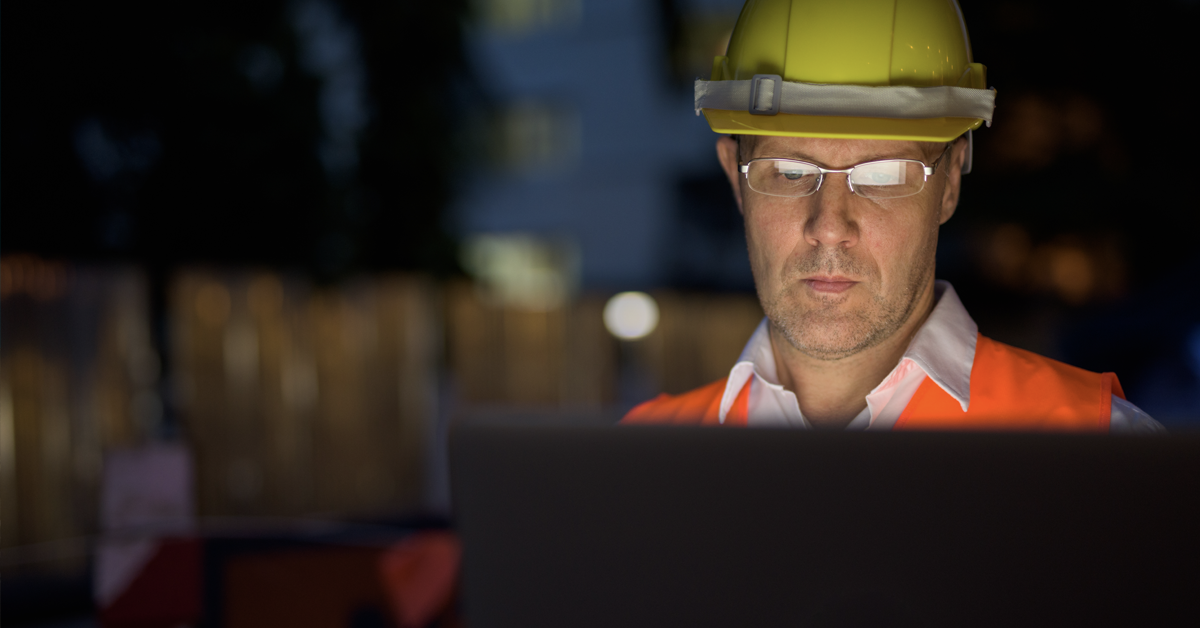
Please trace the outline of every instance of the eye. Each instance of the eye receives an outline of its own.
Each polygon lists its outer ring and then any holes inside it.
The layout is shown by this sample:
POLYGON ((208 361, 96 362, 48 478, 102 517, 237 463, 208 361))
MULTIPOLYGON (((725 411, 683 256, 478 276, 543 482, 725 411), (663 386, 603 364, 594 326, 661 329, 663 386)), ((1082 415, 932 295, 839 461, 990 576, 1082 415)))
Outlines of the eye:
POLYGON ((777 177, 789 182, 793 182, 800 181, 804 179, 819 176, 819 171, 810 165, 793 162, 781 161, 774 161, 774 169, 777 177))
POLYGON ((906 184, 908 163, 901 161, 881 161, 861 165, 855 168, 851 176, 853 183, 857 185, 870 186, 901 186, 906 184))

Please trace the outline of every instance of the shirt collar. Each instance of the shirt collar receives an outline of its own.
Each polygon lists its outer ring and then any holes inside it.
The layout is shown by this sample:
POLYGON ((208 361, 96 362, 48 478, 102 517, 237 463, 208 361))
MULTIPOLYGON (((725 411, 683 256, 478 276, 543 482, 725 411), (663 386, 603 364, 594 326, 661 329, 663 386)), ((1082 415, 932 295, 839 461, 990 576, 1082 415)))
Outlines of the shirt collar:
MULTIPOLYGON (((911 360, 932 380, 959 403, 965 412, 968 408, 970 397, 970 376, 976 348, 978 329, 950 284, 940 280, 935 282, 935 306, 923 325, 918 330, 896 368, 881 382, 881 386, 889 381, 906 360, 911 360)), ((764 317, 750 338, 729 375, 721 402, 719 419, 722 423, 744 385, 755 374, 768 383, 778 385, 775 361, 769 333, 768 320, 764 317)))
POLYGON ((978 327, 965 309, 952 286, 946 281, 936 281, 935 286, 936 305, 928 318, 911 341, 904 357, 913 360, 935 383, 959 402, 964 412, 968 409, 970 397, 970 379, 978 335, 978 327))
POLYGON ((765 316, 755 330, 730 372, 722 398, 719 413, 719 422, 723 424, 727 415, 738 395, 749 379, 755 375, 772 384, 777 384, 776 367, 769 335, 768 320, 765 316))

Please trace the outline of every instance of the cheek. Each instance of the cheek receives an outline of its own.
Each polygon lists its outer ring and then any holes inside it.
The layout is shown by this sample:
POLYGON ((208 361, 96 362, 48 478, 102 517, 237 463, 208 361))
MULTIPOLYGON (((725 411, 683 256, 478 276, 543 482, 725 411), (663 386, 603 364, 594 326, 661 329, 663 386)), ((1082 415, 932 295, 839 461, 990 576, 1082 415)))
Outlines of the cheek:
POLYGON ((755 268, 756 275, 769 268, 780 266, 804 240, 803 221, 798 219, 796 209, 773 199, 765 199, 754 203, 748 203, 744 208, 744 218, 747 241, 751 261, 755 268))
POLYGON ((928 206, 908 206, 880 208, 885 211, 866 213, 861 218, 861 243, 866 253, 879 268, 884 285, 908 284, 914 268, 932 262, 937 239, 938 216, 928 206))

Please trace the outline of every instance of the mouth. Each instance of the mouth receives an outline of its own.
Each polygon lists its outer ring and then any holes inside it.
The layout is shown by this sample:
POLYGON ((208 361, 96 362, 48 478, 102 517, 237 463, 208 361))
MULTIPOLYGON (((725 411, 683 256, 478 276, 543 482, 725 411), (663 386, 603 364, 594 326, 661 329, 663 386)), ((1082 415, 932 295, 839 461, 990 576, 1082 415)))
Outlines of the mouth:
POLYGON ((821 276, 817 277, 811 277, 802 281, 814 292, 826 294, 839 294, 848 290, 858 283, 858 282, 842 276, 821 276))

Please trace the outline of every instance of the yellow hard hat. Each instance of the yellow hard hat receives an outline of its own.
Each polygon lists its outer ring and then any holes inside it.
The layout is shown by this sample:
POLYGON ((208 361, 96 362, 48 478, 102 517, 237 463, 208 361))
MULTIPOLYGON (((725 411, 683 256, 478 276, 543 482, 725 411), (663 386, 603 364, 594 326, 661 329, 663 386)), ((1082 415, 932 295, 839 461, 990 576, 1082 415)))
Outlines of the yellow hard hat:
POLYGON ((986 88, 986 67, 973 62, 967 32, 957 0, 747 0, 732 33, 726 55, 715 57, 711 81, 697 80, 695 108, 717 133, 931 141, 950 141, 992 119, 995 91, 986 88))

